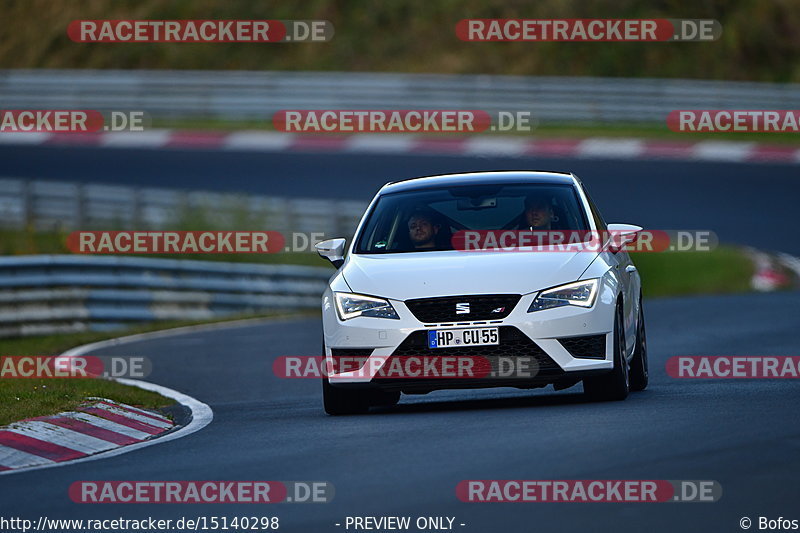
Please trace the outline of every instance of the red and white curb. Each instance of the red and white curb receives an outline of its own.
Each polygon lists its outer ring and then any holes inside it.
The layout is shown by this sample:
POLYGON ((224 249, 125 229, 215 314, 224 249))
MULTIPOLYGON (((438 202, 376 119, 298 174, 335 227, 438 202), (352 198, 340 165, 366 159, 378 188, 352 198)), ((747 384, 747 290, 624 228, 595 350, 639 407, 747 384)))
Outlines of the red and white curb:
MULTIPOLYGON (((72 459, 58 462, 51 460, 23 468, 11 468, 0 471, 0 475, 6 475, 27 472, 33 470, 56 467, 112 457, 146 447, 164 443, 187 436, 202 429, 213 421, 213 412, 208 405, 188 395, 157 384, 131 379, 115 379, 120 383, 159 393, 188 408, 192 416, 188 424, 163 432, 156 438, 151 437, 136 441, 135 437, 142 437, 141 433, 148 433, 141 427, 130 427, 125 424, 117 424, 115 420, 109 420, 117 425, 112 426, 103 421, 99 421, 99 428, 120 433, 134 440, 131 444, 116 446, 92 455, 84 454, 72 459)), ((203 331, 241 327, 264 323, 273 323, 282 319, 291 320, 295 317, 289 315, 267 318, 255 318, 168 329, 105 340, 73 348, 64 353, 59 357, 74 357, 120 345, 203 331)), ((96 417, 96 414, 77 411, 67 417, 83 422, 98 421, 87 417, 92 416, 103 419, 108 417, 96 417)), ((134 415, 152 417, 154 413, 135 409, 127 406, 134 415)), ((93 406, 110 413, 113 406, 101 407, 93 406)), ((101 438, 99 433, 87 436, 107 440, 101 438)), ((147 425, 152 426, 152 420, 146 418, 147 425)))
MULTIPOLYGON (((32 455, 37 463, 27 467, 9 466, 0 470, 0 476, 108 458, 185 437, 202 429, 213 421, 213 412, 208 405, 188 395, 157 384, 131 379, 115 379, 120 383, 159 393, 186 407, 190 412, 190 420, 185 426, 173 427, 170 431, 162 427, 166 422, 157 420, 161 415, 126 406, 128 423, 122 423, 117 411, 123 407, 111 405, 96 405, 105 401, 99 400, 88 407, 90 411, 77 411, 53 416, 58 418, 62 416, 122 435, 134 441, 128 444, 120 444, 110 441, 111 434, 92 429, 95 433, 77 437, 80 441, 71 440, 71 446, 82 446, 82 450, 67 446, 74 458, 57 461, 46 455, 31 453, 31 449, 21 450, 17 447, 5 446, 15 451, 6 452, 24 463, 25 457, 21 454, 32 455), (88 454, 87 442, 100 445, 95 439, 115 444, 106 450, 88 454), (157 439, 154 435, 151 431, 158 431, 157 439), (97 416, 98 411, 105 416, 97 416)), ((227 327, 245 326, 255 323, 274 321, 276 319, 244 319, 244 320, 169 329, 111 339, 76 347, 64 353, 59 357, 73 357, 119 345, 194 332, 227 327)), ((69 421, 70 427, 52 423, 53 417, 41 417, 24 422, 41 422, 72 431, 79 425, 69 421)), ((60 442, 65 443, 63 431, 58 429, 60 442)), ((45 446, 62 446, 53 440, 45 446)), ((123 437, 112 436, 121 442, 123 437)), ((40 430, 42 425, 33 425, 40 430)))
POLYGON ((74 411, 23 420, 0 428, 0 472, 50 464, 82 458, 151 439, 176 427, 170 419, 157 413, 143 410, 124 404, 98 398, 81 406, 74 411))
POLYGON ((0 144, 89 146, 115 148, 194 149, 206 150, 375 153, 392 154, 430 154, 521 157, 526 156, 614 159, 667 159, 722 162, 800 163, 800 146, 717 140, 690 141, 650 140, 618 138, 592 138, 580 139, 534 138, 495 135, 455 136, 424 136, 409 134, 303 134, 265 131, 192 131, 156 129, 139 132, 63 133, 35 132, 0 132, 0 144))
POLYGON ((755 290, 762 292, 767 292, 789 287, 800 282, 800 258, 783 253, 775 255, 770 254, 747 247, 746 251, 753 262, 755 269, 751 282, 751 287, 755 290))

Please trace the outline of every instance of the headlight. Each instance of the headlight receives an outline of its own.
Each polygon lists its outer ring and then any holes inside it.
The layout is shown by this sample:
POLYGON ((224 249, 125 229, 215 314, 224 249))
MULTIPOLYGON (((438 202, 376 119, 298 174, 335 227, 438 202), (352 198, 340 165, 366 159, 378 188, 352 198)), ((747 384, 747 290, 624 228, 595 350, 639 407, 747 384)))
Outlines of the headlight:
POLYGON ((589 308, 593 305, 597 293, 598 279, 592 279, 572 283, 552 288, 541 292, 534 300, 528 310, 530 312, 558 307, 562 306, 571 305, 589 308))
POLYGON ((395 319, 399 319, 398 315, 388 300, 363 295, 334 292, 338 314, 342 321, 361 316, 368 317, 395 319))

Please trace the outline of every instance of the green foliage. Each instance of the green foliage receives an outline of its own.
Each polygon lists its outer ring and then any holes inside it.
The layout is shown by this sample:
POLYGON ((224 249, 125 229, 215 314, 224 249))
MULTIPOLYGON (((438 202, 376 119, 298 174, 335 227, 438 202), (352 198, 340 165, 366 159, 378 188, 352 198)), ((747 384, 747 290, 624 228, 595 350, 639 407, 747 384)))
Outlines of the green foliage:
POLYGON ((403 2, 378 2, 367 0, 324 0, 256 2, 245 0, 181 0, 173 1, 151 0, 20 0, 4 2, 4 19, 0 26, 0 56, 4 68, 205 69, 376 71, 537 75, 573 75, 744 80, 800 82, 799 48, 800 2, 793 0, 662 0, 647 2, 637 0, 542 0, 535 2, 516 0, 407 0, 403 2), (719 41, 689 43, 531 43, 464 43, 455 36, 455 23, 464 18, 594 18, 714 18, 722 24, 723 32, 719 41), (65 31, 70 21, 78 19, 328 19, 335 25, 335 37, 329 43, 113 44, 87 44, 70 42, 65 31))

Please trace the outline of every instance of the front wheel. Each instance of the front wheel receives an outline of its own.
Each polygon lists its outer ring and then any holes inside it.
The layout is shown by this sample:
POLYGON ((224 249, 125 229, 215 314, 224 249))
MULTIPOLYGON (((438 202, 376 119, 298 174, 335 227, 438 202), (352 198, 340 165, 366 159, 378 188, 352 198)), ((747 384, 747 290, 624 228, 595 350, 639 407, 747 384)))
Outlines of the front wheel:
POLYGON ((615 401, 624 400, 628 395, 630 388, 630 379, 628 363, 625 357, 626 350, 622 316, 622 308, 620 304, 617 309, 614 326, 614 342, 613 351, 614 366, 612 371, 601 376, 587 378, 583 380, 584 391, 591 399, 599 401, 615 401))
MULTIPOLYGON (((326 413, 333 416, 344 415, 363 414, 369 411, 370 404, 370 399, 366 391, 355 389, 351 390, 338 388, 331 385, 327 377, 322 377, 323 406, 326 413)), ((326 355, 326 351, 324 341, 322 347, 322 356, 324 362, 326 355)))
POLYGON ((336 416, 343 415, 364 414, 369 410, 370 404, 370 399, 366 393, 368 391, 343 389, 332 386, 326 376, 322 380, 324 410, 327 414, 336 416))
POLYGON ((639 315, 637 327, 637 331, 636 344, 630 370, 630 389, 633 391, 640 391, 646 389, 649 379, 646 334, 642 302, 640 296, 639 307, 639 315))

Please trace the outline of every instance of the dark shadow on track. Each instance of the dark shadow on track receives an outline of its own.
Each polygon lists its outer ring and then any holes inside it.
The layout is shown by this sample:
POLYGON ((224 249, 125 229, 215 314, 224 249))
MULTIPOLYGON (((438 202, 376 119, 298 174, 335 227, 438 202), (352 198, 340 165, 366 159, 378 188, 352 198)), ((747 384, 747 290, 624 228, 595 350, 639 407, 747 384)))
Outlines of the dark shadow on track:
POLYGON ((586 404, 596 405, 605 404, 610 406, 618 404, 622 405, 642 399, 643 400, 652 399, 653 395, 645 391, 633 393, 623 402, 598 402, 590 399, 580 392, 572 392, 564 394, 554 394, 467 400, 450 400, 408 403, 402 403, 392 407, 373 407, 369 414, 380 414, 384 415, 477 410, 499 410, 519 408, 539 408, 586 404))

